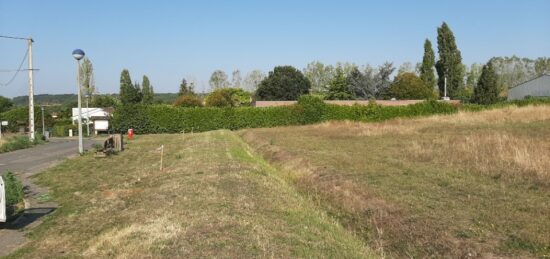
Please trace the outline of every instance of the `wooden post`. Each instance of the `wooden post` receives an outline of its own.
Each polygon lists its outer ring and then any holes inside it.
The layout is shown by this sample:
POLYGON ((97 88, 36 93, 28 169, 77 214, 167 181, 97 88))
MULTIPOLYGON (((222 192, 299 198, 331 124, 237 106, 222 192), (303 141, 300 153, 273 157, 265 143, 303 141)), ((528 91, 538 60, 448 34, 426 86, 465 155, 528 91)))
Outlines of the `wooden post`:
POLYGON ((115 134, 113 135, 114 147, 115 151, 120 152, 124 150, 123 139, 123 135, 121 134, 115 134))
POLYGON ((163 157, 164 145, 161 145, 161 150, 160 165, 160 171, 163 171, 163 157))

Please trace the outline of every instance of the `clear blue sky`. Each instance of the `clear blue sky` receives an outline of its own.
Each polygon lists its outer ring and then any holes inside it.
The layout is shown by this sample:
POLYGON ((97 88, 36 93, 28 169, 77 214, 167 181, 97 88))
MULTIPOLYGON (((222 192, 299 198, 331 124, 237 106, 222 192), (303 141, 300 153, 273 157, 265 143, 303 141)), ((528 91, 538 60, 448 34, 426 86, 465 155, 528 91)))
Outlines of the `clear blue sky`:
MULTIPOLYGON (((290 0, 266 1, 205 1, 40 1, 0 0, 0 34, 35 38, 34 51, 34 65, 41 70, 35 74, 36 93, 75 93, 75 65, 71 53, 74 48, 83 48, 95 66, 96 83, 100 93, 118 93, 120 72, 124 68, 129 69, 133 80, 139 80, 145 74, 149 76, 157 92, 176 92, 182 77, 195 77, 199 83, 199 88, 207 87, 210 74, 216 69, 223 69, 229 76, 234 69, 240 69, 243 75, 256 68, 267 72, 277 65, 292 65, 299 68, 314 60, 329 63, 347 61, 362 64, 378 65, 390 60, 397 66, 406 61, 416 63, 422 59, 424 38, 429 38, 435 44, 436 28, 445 20, 454 32, 465 63, 486 62, 490 57, 515 55, 532 58, 550 55, 550 0, 507 1, 503 0, 421 1, 294 1, 290 0)), ((12 69, 17 67, 25 51, 25 42, 0 39, 0 69, 12 69)), ((0 95, 13 97, 27 94, 27 75, 22 72, 10 87, 0 87, 0 95)), ((0 82, 6 82, 12 73, 0 73, 0 82)))

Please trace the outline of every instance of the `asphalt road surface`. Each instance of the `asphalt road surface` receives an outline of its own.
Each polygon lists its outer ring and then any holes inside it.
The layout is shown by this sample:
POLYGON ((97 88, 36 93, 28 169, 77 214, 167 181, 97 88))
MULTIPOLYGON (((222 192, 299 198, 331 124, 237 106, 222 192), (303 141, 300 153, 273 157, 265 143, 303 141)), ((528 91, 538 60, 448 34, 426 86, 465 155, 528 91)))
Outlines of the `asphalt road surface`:
MULTIPOLYGON (((46 168, 56 162, 71 156, 78 154, 78 139, 50 139, 49 143, 42 144, 31 148, 13 151, 11 152, 0 154, 0 173, 4 173, 7 171, 19 172, 34 173, 46 168)), ((101 143, 96 140, 88 140, 84 139, 84 149, 91 149, 94 143, 101 143)))

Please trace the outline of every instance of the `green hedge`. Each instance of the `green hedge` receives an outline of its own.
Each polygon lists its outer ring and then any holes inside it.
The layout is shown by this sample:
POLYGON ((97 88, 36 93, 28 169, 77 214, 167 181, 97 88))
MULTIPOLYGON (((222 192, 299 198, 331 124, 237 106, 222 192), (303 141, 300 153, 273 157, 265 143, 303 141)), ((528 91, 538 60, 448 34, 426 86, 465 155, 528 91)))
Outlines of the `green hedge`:
POLYGON ((432 101, 428 101, 412 105, 391 107, 387 106, 380 106, 373 103, 367 106, 356 105, 352 106, 346 106, 328 105, 314 97, 307 96, 300 99, 297 105, 288 106, 258 108, 252 107, 224 108, 207 107, 203 108, 187 108, 164 105, 137 105, 120 107, 115 111, 112 123, 114 131, 124 133, 131 127, 135 133, 140 134, 171 133, 188 132, 192 130, 196 132, 220 129, 228 129, 233 130, 245 128, 255 128, 310 124, 328 120, 379 121, 399 117, 411 117, 435 114, 445 114, 457 112, 457 108, 447 103, 432 101))

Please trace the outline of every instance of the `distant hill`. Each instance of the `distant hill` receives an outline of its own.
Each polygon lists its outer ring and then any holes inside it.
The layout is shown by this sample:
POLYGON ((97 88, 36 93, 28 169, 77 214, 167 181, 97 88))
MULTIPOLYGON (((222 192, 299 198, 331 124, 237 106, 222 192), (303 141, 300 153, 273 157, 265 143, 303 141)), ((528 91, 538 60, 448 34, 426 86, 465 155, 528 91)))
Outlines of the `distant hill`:
MULTIPOLYGON (((76 94, 56 94, 52 95, 48 94, 42 94, 38 95, 34 95, 34 101, 36 105, 47 105, 64 104, 72 102, 77 100, 77 98, 76 94)), ((17 96, 19 97, 14 97, 12 100, 16 106, 24 106, 28 105, 28 96, 17 96)))
MULTIPOLYGON (((40 94, 34 96, 35 105, 59 105, 72 103, 77 101, 77 94, 40 94)), ((173 103, 177 97, 177 93, 156 93, 154 99, 155 101, 165 103, 173 103)), ((24 106, 28 105, 28 96, 18 96, 11 99, 17 106, 24 106)), ((103 94, 108 96, 118 97, 118 94, 103 94)))

